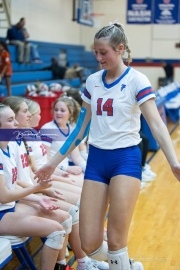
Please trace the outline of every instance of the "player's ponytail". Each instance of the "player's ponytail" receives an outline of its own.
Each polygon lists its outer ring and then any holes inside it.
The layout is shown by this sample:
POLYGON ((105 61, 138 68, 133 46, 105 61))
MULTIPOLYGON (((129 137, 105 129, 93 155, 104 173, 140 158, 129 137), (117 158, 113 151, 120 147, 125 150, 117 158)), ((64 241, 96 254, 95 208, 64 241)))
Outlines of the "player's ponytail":
POLYGON ((29 148, 27 143, 26 140, 23 139, 23 142, 28 156, 29 165, 32 166, 32 163, 31 158, 29 154, 29 148))

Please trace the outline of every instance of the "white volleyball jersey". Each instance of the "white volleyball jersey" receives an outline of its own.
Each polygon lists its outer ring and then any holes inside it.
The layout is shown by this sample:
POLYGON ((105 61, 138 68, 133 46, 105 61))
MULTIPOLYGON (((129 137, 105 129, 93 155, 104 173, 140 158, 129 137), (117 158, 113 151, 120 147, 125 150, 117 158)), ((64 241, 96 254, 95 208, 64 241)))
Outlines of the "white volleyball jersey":
MULTIPOLYGON (((63 134, 65 133, 60 129, 58 127, 55 123, 56 122, 52 121, 47 123, 41 127, 41 134, 43 134, 43 129, 48 129, 48 132, 54 134, 58 136, 57 139, 53 139, 56 138, 50 134, 49 135, 44 137, 42 135, 42 140, 43 144, 48 146, 49 148, 50 146, 50 157, 54 156, 56 153, 62 146, 69 136, 73 129, 68 124, 68 129, 69 129, 67 134, 63 134)), ((64 169, 62 170, 66 170, 68 166, 68 158, 66 157, 58 166, 58 167, 64 169)))
POLYGON ((105 80, 107 70, 102 70, 89 76, 86 82, 86 88, 81 98, 86 102, 91 105, 92 115, 91 123, 88 142, 96 147, 103 149, 108 149, 112 150, 114 149, 128 147, 139 144, 141 140, 139 135, 140 125, 140 114, 141 114, 139 106, 147 100, 155 97, 150 83, 146 76, 132 68, 127 67, 126 71, 114 82, 108 85, 105 80))
MULTIPOLYGON (((16 162, 15 156, 12 154, 10 146, 7 146, 7 151, 5 151, 0 148, 0 174, 3 175, 4 175, 6 183, 7 188, 10 190, 15 189, 17 177, 18 172, 16 162)), ((15 201, 4 204, 1 204, 0 202, 0 211, 7 209, 13 208, 15 205, 15 201)))
POLYGON ((43 141, 37 141, 33 140, 35 141, 27 141, 29 148, 30 152, 32 149, 33 153, 36 163, 37 167, 40 168, 48 162, 47 155, 46 147, 45 146, 42 142, 43 141))
MULTIPOLYGON (((8 145, 11 146, 12 151, 14 155, 16 155, 18 171, 18 179, 22 181, 26 182, 30 184, 33 184, 30 173, 30 168, 28 156, 25 146, 22 140, 18 141, 10 141, 8 145)), ((32 149, 32 147, 30 152, 29 150, 29 155, 33 155, 32 149)))

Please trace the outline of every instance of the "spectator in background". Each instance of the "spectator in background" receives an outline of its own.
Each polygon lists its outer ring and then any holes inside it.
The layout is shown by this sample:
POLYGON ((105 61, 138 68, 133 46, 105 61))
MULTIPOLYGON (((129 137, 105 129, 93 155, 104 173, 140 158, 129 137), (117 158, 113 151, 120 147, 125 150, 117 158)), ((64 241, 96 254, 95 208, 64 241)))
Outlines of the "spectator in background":
POLYGON ((84 67, 80 67, 79 64, 74 64, 72 67, 67 69, 65 73, 65 79, 70 79, 79 78, 83 84, 82 72, 83 68, 84 67))
POLYGON ((29 63, 30 59, 30 51, 31 47, 29 43, 26 40, 26 39, 23 34, 22 30, 23 26, 23 22, 21 21, 19 21, 16 25, 12 26, 7 32, 7 39, 8 39, 10 44, 15 45, 17 46, 18 50, 18 61, 20 64, 25 63, 29 63))
POLYGON ((61 49, 58 57, 59 59, 59 65, 62 67, 67 67, 68 65, 67 59, 67 55, 66 51, 67 50, 61 49))
POLYGON ((58 59, 56 57, 52 57, 51 60, 51 65, 48 67, 44 68, 44 70, 51 70, 53 74, 53 79, 64 79, 64 76, 66 71, 66 67, 61 66, 59 63, 58 59))
POLYGON ((165 72, 166 77, 165 80, 165 85, 169 84, 169 83, 173 82, 174 78, 174 68, 170 63, 166 63, 164 60, 162 63, 162 66, 165 72))
POLYGON ((9 97, 11 94, 11 82, 12 70, 10 56, 7 45, 5 42, 0 42, 0 83, 4 77, 5 80, 8 94, 9 97))
POLYGON ((80 90, 76 88, 71 88, 67 90, 66 89, 65 93, 68 97, 72 97, 73 99, 77 101, 81 108, 82 104, 82 100, 81 96, 82 94, 80 90))
MULTIPOLYGON (((32 43, 29 43, 31 48, 31 53, 33 61, 33 62, 38 63, 42 63, 42 60, 41 62, 40 57, 37 49, 37 45, 32 43)), ((26 28, 24 27, 26 22, 25 19, 26 18, 21 18, 19 22, 20 26, 21 26, 21 30, 26 41, 27 42, 28 42, 27 39, 29 38, 29 34, 26 28)))

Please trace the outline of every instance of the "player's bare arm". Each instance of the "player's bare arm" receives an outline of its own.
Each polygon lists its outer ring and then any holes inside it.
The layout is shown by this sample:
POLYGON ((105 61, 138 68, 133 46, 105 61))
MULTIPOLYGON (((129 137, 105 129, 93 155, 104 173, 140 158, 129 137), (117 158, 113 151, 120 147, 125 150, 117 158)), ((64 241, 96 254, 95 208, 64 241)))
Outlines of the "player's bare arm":
POLYGON ((91 109, 90 105, 85 102, 83 102, 79 117, 75 128, 67 140, 56 154, 51 158, 49 162, 38 170, 35 174, 35 179, 38 179, 38 182, 44 180, 48 179, 49 177, 54 171, 58 164, 62 162, 64 158, 76 148, 87 135, 90 127, 91 117, 91 109))
POLYGON ((171 167, 173 172, 180 182, 180 177, 176 174, 176 170, 177 168, 179 172, 179 164, 173 145, 168 131, 167 128, 161 118, 157 109, 154 99, 150 99, 142 104, 140 107, 141 111, 147 122, 151 130, 154 137, 160 146, 166 157, 171 167))

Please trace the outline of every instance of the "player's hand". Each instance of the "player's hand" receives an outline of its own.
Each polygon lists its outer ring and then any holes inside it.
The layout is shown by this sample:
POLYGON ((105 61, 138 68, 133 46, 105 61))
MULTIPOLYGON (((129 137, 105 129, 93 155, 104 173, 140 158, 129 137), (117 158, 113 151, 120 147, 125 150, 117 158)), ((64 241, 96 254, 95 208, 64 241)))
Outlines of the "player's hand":
POLYGON ((51 210, 56 210, 60 208, 60 207, 52 203, 53 202, 57 202, 58 200, 54 198, 46 197, 48 196, 42 196, 44 197, 40 197, 39 204, 43 209, 49 210, 53 211, 51 210))
POLYGON ((43 193, 50 197, 61 200, 65 200, 64 196, 63 198, 63 192, 62 194, 59 190, 52 188, 48 188, 50 189, 46 189, 43 193))
POLYGON ((51 188, 52 184, 52 179, 51 178, 47 180, 44 180, 36 184, 35 186, 38 192, 38 190, 39 190, 51 188))
POLYGON ((81 167, 77 166, 68 166, 66 170, 67 172, 75 175, 78 175, 82 173, 82 171, 81 167))
POLYGON ((39 171, 34 172, 35 176, 34 179, 38 179, 37 180, 38 183, 44 180, 46 180, 50 179, 50 178, 53 173, 55 169, 55 166, 53 166, 48 163, 46 164, 39 169, 37 170, 39 171))

